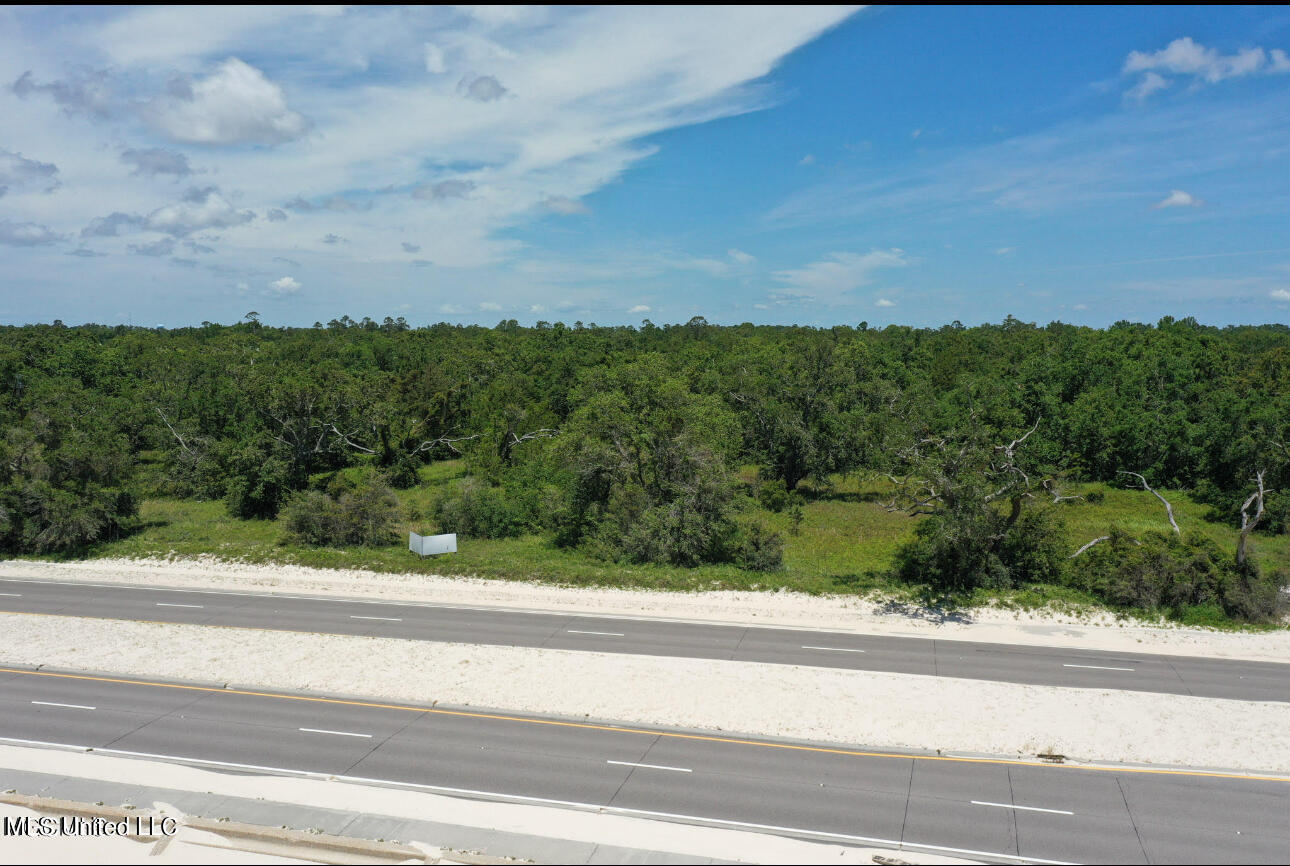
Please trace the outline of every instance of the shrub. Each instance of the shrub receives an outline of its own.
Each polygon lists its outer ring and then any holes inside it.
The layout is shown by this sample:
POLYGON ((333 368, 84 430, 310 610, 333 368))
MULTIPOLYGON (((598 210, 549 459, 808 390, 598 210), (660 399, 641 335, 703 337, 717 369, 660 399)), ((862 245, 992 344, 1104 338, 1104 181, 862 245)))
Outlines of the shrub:
POLYGON ((293 489, 300 486, 292 476, 289 462, 277 454, 269 442, 222 443, 212 467, 224 480, 225 500, 232 515, 240 518, 274 519, 293 489))
POLYGON ((1052 509, 1024 510, 1015 522, 1008 524, 1004 516, 990 510, 971 510, 937 512, 924 520, 915 531, 915 538, 897 551, 896 574, 907 583, 924 584, 939 592, 969 592, 977 588, 1004 589, 1039 582, 1055 582, 1063 572, 1064 553, 1059 540, 1063 535, 1060 518, 1052 509))
POLYGON ((316 546, 384 546, 397 540, 395 526, 399 518, 399 503, 392 491, 380 481, 370 480, 342 493, 336 499, 318 490, 306 490, 296 494, 282 511, 289 538, 300 543, 316 546))
POLYGON ((742 527, 737 540, 738 546, 735 558, 738 566, 746 570, 760 572, 771 572, 783 570, 783 540, 779 534, 768 530, 760 524, 753 523, 742 527))
POLYGON ((519 536, 533 530, 535 522, 533 511, 526 502, 509 497, 503 488, 490 486, 474 478, 466 478, 456 488, 446 492, 435 504, 433 514, 441 532, 454 532, 465 537, 482 538, 502 538, 519 536))
POLYGON ((1116 606, 1163 613, 1177 619, 1194 620, 1203 616, 1205 609, 1220 609, 1228 618, 1252 622, 1272 621, 1277 614, 1278 590, 1275 576, 1261 576, 1254 568, 1240 569, 1231 555, 1206 536, 1191 532, 1181 539, 1174 535, 1151 531, 1137 540, 1118 528, 1111 531, 1109 539, 1088 550, 1069 571, 1068 582, 1116 606))

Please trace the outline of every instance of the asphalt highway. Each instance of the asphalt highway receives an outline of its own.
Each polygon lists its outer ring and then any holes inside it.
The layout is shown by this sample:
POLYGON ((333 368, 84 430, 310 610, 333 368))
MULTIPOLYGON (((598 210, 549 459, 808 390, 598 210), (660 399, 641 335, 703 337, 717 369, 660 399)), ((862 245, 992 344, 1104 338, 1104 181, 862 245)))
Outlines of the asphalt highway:
POLYGON ((1085 768, 983 758, 906 754, 479 711, 383 703, 324 696, 249 691, 58 672, 0 668, 0 743, 93 748, 96 753, 177 760, 223 770, 307 774, 400 785, 458 796, 519 801, 753 830, 846 844, 892 846, 1002 862, 1226 863, 1290 861, 1290 779, 1139 768, 1085 768))
POLYGON ((30 613, 384 637, 451 642, 776 663, 941 676, 1043 685, 1129 690, 1258 701, 1290 701, 1290 665, 1152 654, 1114 653, 1074 649, 700 623, 643 618, 581 616, 569 614, 390 602, 0 578, 0 613, 30 613))

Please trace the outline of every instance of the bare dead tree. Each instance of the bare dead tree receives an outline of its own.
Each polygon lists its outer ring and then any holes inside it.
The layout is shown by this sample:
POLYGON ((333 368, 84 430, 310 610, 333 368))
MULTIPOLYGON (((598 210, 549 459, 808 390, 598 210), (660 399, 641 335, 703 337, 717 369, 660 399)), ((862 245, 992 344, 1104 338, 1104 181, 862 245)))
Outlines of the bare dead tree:
POLYGON ((176 430, 160 407, 153 407, 176 440, 184 452, 192 454, 192 452, 184 437, 176 430))
POLYGON ((1109 540, 1112 537, 1108 535, 1104 535, 1093 539, 1082 546, 1068 558, 1073 559, 1079 556, 1083 553, 1097 544, 1101 542, 1109 540))
POLYGON ((1053 496, 1052 504, 1058 504, 1065 501, 1084 501, 1085 497, 1078 495, 1061 495, 1055 480, 1050 478, 1043 481, 1041 487, 1053 496))
POLYGON ((1266 492, 1264 482, 1266 470, 1260 468, 1255 475, 1256 489, 1245 501, 1241 508, 1242 521, 1236 554, 1237 565, 1245 566, 1247 557, 1247 541, 1250 534, 1265 517, 1264 501, 1266 492), (1253 504, 1257 506, 1255 513, 1251 516, 1248 511, 1253 504))
POLYGON ((408 456, 413 456, 440 446, 445 447, 456 456, 461 456, 462 452, 455 447, 455 443, 477 439, 480 434, 473 434, 468 436, 450 437, 446 435, 430 440, 424 440, 409 452, 408 456))
POLYGON ((351 437, 357 434, 357 430, 346 433, 342 433, 334 423, 329 425, 331 430, 335 437, 345 445, 359 451, 370 454, 378 453, 375 450, 362 445, 354 441, 351 437))
POLYGON ((513 429, 508 428, 498 449, 500 457, 503 463, 510 463, 511 453, 515 447, 525 442, 546 438, 550 438, 558 435, 558 430, 551 428, 541 428, 519 435, 513 429))
POLYGON ((970 490, 982 479, 988 491, 977 500, 981 507, 988 508, 995 502, 1007 501, 1011 507, 997 541, 1021 518, 1025 500, 1033 498, 1033 481, 1018 459, 1018 449, 1035 433, 1042 420, 1040 416, 1026 433, 1006 443, 986 447, 970 438, 955 446, 943 437, 923 437, 897 454, 899 461, 912 469, 911 473, 902 479, 888 475, 897 488, 895 495, 884 507, 890 511, 901 511, 912 516, 931 514, 941 507, 955 508, 962 498, 979 496, 970 490))
POLYGON ((1145 490, 1151 493, 1160 500, 1165 507, 1168 519, 1176 535, 1181 535, 1181 531, 1178 524, 1175 519, 1174 513, 1171 504, 1158 492, 1151 487, 1142 474, 1135 472, 1120 470, 1120 474, 1126 474, 1131 475, 1139 479, 1145 490))

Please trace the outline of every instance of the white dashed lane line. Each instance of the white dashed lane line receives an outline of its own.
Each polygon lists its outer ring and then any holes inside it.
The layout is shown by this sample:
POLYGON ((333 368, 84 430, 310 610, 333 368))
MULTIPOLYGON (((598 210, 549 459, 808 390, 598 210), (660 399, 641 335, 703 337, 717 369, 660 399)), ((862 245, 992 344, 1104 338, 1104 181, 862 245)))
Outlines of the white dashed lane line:
POLYGON ((607 760, 607 764, 627 766, 640 768, 662 770, 678 772, 691 773, 692 769, 660 765, 656 765, 641 763, 607 760))
POLYGON ((38 701, 32 700, 31 704, 38 705, 65 708, 88 710, 96 710, 96 707, 92 706, 52 702, 38 701))
POLYGON ((594 631, 588 631, 574 630, 570 629, 565 632, 571 634, 598 635, 596 636, 626 636, 622 633, 613 633, 594 631))
POLYGON ((996 807, 1007 809, 1028 811, 1067 815, 1074 815, 1072 811, 1008 804, 997 803, 985 801, 969 801, 975 805, 996 807))
POLYGON ((354 615, 350 615, 350 618, 357 619, 401 622, 403 618, 401 618, 370 616, 354 615))
POLYGON ((200 609, 205 606, 201 605, 157 602, 155 605, 160 606, 184 608, 193 608, 200 609))
POLYGON ((848 652, 863 653, 866 651, 862 649, 843 648, 838 647, 814 646, 804 645, 800 648, 814 650, 835 651, 848 652))
POLYGON ((1135 670, 1134 668, 1122 667, 1114 667, 1094 665, 1070 664, 1063 664, 1063 667, 1104 670, 1125 671, 1131 672, 1135 670))
POLYGON ((336 735, 363 738, 372 738, 373 735, 368 733, 358 733, 338 731, 322 729, 301 728, 297 729, 302 732, 336 735))

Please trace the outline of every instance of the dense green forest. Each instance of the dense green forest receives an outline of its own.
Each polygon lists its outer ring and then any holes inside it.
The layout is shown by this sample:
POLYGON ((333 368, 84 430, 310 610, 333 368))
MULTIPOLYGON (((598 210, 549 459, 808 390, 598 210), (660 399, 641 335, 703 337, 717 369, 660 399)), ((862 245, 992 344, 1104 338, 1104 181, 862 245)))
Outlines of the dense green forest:
MULTIPOLYGON (((1166 318, 1154 326, 1122 322, 1104 330, 1014 321, 968 328, 713 326, 698 317, 682 325, 628 327, 502 322, 493 328, 342 319, 308 328, 270 328, 251 313, 241 324, 174 329, 48 325, 0 328, 0 546, 8 553, 82 555, 141 531, 140 503, 156 500, 214 503, 249 529, 272 520, 296 546, 382 548, 397 545, 410 502, 443 465, 455 470, 413 518, 423 525, 477 539, 525 538, 589 562, 774 575, 785 568, 784 544, 821 503, 846 503, 897 516, 909 528, 865 585, 904 585, 948 596, 1064 585, 1113 606, 1183 616, 1200 609, 1226 620, 1273 622, 1286 574, 1259 549, 1279 545, 1290 511, 1290 329, 1282 325, 1218 328, 1166 318), (1073 538, 1082 510, 1129 489, 1159 527, 1114 520, 1073 538), (1205 508, 1175 522, 1179 495, 1205 508)), ((847 512, 838 512, 839 533, 848 536, 847 512)))

